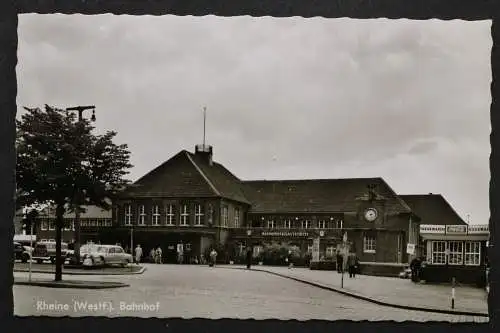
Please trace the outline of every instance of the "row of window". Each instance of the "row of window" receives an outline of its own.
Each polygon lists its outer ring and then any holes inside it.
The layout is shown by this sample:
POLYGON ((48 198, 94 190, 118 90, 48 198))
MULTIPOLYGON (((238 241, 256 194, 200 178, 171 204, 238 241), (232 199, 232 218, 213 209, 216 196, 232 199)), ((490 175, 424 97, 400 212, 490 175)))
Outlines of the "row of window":
MULTIPOLYGON (((150 217, 149 217, 144 205, 139 205, 137 208, 137 225, 146 225, 147 222, 157 226, 162 225, 172 226, 177 225, 177 220, 179 225, 184 226, 188 226, 192 213, 190 210, 190 205, 186 204, 180 205, 178 213, 176 205, 171 204, 164 207, 163 214, 160 211, 160 205, 152 205, 150 217)), ((202 226, 206 224, 206 215, 208 215, 207 219, 211 224, 213 213, 213 209, 209 205, 208 214, 205 214, 204 205, 198 204, 194 206, 194 225, 202 226)), ((132 205, 124 205, 124 225, 132 225, 135 220, 132 205)), ((221 210, 221 226, 225 227, 229 226, 229 211, 227 206, 223 206, 221 210)), ((239 208, 234 208, 233 225, 235 227, 240 227, 240 212, 239 208)))
POLYGON ((429 258, 432 264, 467 265, 479 265, 480 263, 481 247, 480 242, 446 241, 432 241, 431 252, 429 258))
MULTIPOLYGON (((297 223, 298 221, 294 223, 294 221, 290 219, 281 221, 281 223, 277 223, 277 221, 271 220, 267 220, 267 228, 272 229, 281 227, 287 229, 294 228, 298 227, 297 223)), ((341 220, 336 221, 329 223, 330 221, 323 220, 319 220, 317 224, 317 228, 322 229, 343 229, 343 221, 341 220)), ((303 220, 299 222, 302 229, 308 229, 312 228, 312 220, 303 220)))
MULTIPOLYGON (((81 226, 102 227, 108 227, 112 226, 112 219, 108 218, 104 218, 102 219, 81 219, 80 224, 81 226)), ((40 230, 55 230, 55 219, 40 219, 40 230)), ((63 229, 66 231, 75 231, 75 224, 74 219, 65 219, 65 226, 63 229)))

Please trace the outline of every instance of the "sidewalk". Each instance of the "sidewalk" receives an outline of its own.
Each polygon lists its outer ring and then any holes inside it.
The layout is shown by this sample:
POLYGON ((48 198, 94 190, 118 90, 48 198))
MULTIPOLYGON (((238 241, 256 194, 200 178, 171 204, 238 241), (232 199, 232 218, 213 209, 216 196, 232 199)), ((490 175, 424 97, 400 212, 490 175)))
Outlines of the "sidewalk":
MULTIPOLYGON (((439 312, 446 311, 468 312, 488 315, 487 294, 483 289, 464 286, 455 287, 455 308, 451 310, 451 286, 424 284, 417 284, 405 279, 359 275, 351 279, 348 274, 344 274, 344 285, 341 289, 341 275, 335 271, 327 271, 311 270, 307 268, 296 268, 290 269, 286 267, 252 266, 252 270, 273 273, 308 283, 312 283, 359 298, 367 298, 378 303, 388 303, 393 306, 405 308, 414 307, 425 309, 429 311, 435 310, 439 312)), ((240 266, 228 265, 227 268, 244 268, 240 266)))

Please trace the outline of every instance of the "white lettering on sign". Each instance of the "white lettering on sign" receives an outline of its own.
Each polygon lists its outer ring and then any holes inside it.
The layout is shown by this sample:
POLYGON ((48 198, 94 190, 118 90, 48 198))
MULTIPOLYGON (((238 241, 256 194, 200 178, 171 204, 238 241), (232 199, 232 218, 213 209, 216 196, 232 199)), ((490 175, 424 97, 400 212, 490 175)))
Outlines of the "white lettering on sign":
POLYGON ((305 232, 262 232, 262 236, 276 236, 289 237, 287 236, 296 237, 307 237, 309 233, 305 232))
POLYGON ((467 233, 467 226, 465 225, 447 225, 446 228, 446 233, 457 234, 463 234, 467 233))

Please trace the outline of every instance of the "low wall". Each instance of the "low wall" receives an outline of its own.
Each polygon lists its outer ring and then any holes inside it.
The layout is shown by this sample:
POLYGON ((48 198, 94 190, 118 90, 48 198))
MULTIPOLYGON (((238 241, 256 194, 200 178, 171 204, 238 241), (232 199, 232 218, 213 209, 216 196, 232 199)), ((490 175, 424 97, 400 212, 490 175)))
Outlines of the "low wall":
POLYGON ((398 277, 400 272, 401 272, 409 265, 401 263, 377 263, 361 262, 358 270, 359 274, 366 275, 376 276, 393 277, 398 277))
POLYGON ((486 286, 486 270, 484 266, 456 266, 450 265, 446 266, 436 265, 427 265, 421 269, 421 279, 426 281, 428 283, 451 283, 453 277, 455 277, 456 282, 460 284, 474 285, 483 288, 486 286))
POLYGON ((315 262, 311 261, 310 264, 309 268, 312 270, 329 270, 333 271, 336 270, 336 262, 332 261, 323 261, 315 262))

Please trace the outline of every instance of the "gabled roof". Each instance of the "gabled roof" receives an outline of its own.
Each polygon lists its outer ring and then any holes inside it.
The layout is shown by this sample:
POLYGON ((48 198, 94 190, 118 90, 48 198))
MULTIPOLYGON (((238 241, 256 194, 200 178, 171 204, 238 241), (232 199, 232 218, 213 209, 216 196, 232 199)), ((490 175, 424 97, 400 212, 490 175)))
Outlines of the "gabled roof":
MULTIPOLYGON (((111 210, 105 210, 93 205, 84 206, 82 207, 86 210, 80 214, 80 218, 84 219, 88 218, 92 219, 105 218, 111 218, 112 214, 111 210)), ((48 217, 55 218, 55 207, 48 207, 41 210, 38 216, 40 218, 48 217)), ((75 218, 75 212, 66 212, 63 216, 63 218, 75 218)))
POLYGON ((421 224, 446 225, 465 225, 467 224, 456 212, 441 194, 422 194, 418 195, 400 195, 401 198, 410 206, 414 213, 421 218, 421 224))
POLYGON ((211 164, 202 156, 183 150, 176 155, 142 177, 124 191, 125 194, 135 196, 190 197, 188 198, 207 197, 220 197, 249 204, 248 200, 245 197, 241 188, 241 181, 220 164, 215 162, 211 164))
POLYGON ((359 200, 367 199, 368 186, 375 185, 376 197, 385 199, 385 203, 388 213, 392 214, 405 213, 411 213, 411 209, 404 203, 382 178, 351 178, 349 179, 321 179, 299 180, 278 180, 244 181, 245 196, 252 202, 251 213, 317 212, 353 212, 358 210, 359 200))

